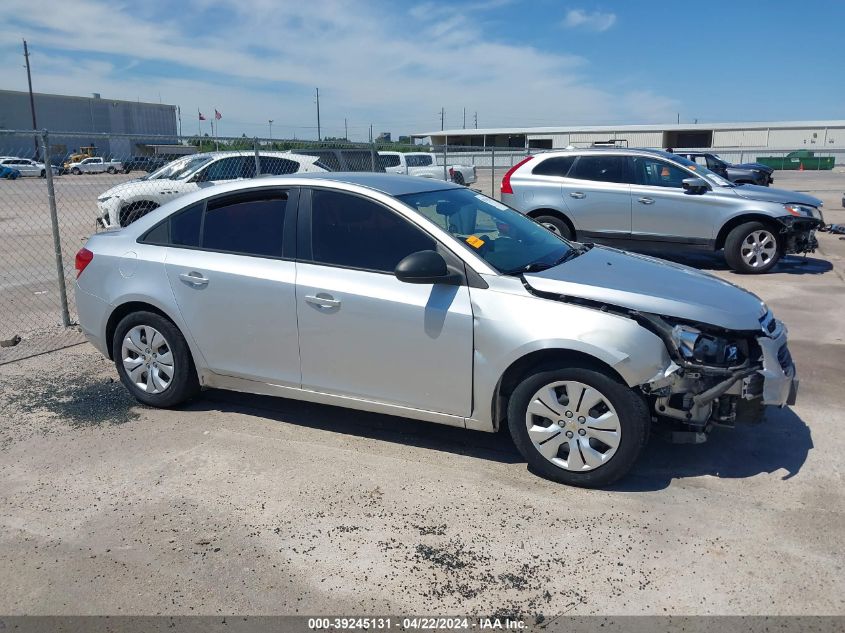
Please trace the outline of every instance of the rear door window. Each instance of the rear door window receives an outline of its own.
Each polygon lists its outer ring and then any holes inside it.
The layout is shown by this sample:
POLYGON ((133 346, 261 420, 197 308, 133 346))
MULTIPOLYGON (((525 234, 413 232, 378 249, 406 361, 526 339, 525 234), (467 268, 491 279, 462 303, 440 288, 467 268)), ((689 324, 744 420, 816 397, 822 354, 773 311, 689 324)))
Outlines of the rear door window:
POLYGON ((626 157, 619 156, 587 155, 579 157, 569 176, 576 179, 605 182, 627 183, 626 173, 626 157))
POLYGON ((207 208, 201 229, 201 245, 202 249, 262 257, 282 257, 284 222, 288 198, 287 192, 273 192, 272 194, 262 193, 231 196, 211 201, 207 208))

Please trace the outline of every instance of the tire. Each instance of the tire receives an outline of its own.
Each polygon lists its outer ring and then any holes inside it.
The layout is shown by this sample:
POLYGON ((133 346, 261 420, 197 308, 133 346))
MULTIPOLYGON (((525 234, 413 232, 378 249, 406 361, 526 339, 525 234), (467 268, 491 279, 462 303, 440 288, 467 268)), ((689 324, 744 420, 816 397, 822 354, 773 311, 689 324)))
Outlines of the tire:
POLYGON ((742 224, 732 229, 725 240, 724 251, 726 260, 731 269, 742 274, 760 274, 768 272, 776 265, 781 256, 781 245, 776 231, 764 223, 756 221, 750 221, 742 224))
POLYGON ((121 227, 125 227, 144 216, 160 206, 152 202, 137 202, 129 205, 120 211, 119 216, 119 224, 121 227))
POLYGON ((465 187, 465 180, 462 173, 458 171, 454 171, 452 178, 452 182, 459 185, 464 185, 465 187))
POLYGON ((46 170, 41 170, 40 175, 41 178, 46 178, 46 170))
POLYGON ((158 408, 169 408, 184 403, 199 393, 200 388, 194 363, 184 337, 173 323, 161 315, 145 311, 139 311, 128 315, 121 320, 115 331, 112 343, 113 356, 120 379, 133 396, 141 403, 158 408), (136 382, 147 385, 147 389, 142 389, 136 382), (161 359, 171 360, 170 365, 161 359))
POLYGON ((646 403, 637 393, 600 370, 584 367, 571 367, 534 373, 523 380, 512 393, 508 406, 508 426, 515 445, 526 460, 531 471, 545 478, 564 484, 590 488, 607 486, 628 473, 647 442, 651 423, 646 403), (539 401, 538 393, 543 393, 548 405, 539 401), (540 452, 541 447, 547 449, 547 456, 540 452), (576 398, 574 409, 571 403, 576 398))
POLYGON ((75 175, 81 175, 81 173, 82 173, 80 169, 76 167, 74 167, 71 171, 72 174, 75 175))
POLYGON ((107 173, 108 173, 113 175, 117 173, 117 169, 114 167, 110 167, 106 169, 107 173))
POLYGON ((557 216, 551 215, 541 215, 534 218, 536 221, 543 225, 554 233, 568 240, 574 240, 574 234, 568 223, 557 216))
POLYGON ((130 168, 124 168, 123 173, 125 174, 129 174, 131 170, 130 168))

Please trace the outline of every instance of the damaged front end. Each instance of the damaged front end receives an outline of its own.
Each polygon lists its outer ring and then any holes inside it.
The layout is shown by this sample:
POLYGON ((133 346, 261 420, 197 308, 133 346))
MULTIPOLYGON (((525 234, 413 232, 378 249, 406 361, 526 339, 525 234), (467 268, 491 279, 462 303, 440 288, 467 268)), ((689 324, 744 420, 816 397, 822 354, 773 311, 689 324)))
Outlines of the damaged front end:
POLYGON ((803 207, 799 205, 786 205, 787 209, 796 214, 777 218, 781 225, 780 238, 784 254, 804 254, 814 252, 818 247, 818 241, 816 237, 816 231, 825 225, 820 210, 803 207), (807 213, 816 213, 818 217, 803 215, 797 215, 797 209, 806 209, 807 213))
POLYGON ((758 422, 763 418, 764 405, 784 406, 795 402, 798 383, 794 366, 787 345, 786 327, 767 310, 760 320, 760 329, 753 331, 733 331, 698 323, 693 323, 641 312, 630 315, 663 339, 672 359, 671 366, 639 387, 651 404, 654 416, 660 421, 671 422, 674 440, 701 442, 714 426, 733 426, 738 422, 758 422))

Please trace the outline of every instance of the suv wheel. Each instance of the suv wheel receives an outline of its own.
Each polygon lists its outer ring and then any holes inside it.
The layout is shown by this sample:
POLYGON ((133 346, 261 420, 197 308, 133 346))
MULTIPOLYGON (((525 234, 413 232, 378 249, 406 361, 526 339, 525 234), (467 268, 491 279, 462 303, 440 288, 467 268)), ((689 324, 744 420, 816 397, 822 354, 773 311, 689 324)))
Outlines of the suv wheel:
POLYGON ((602 372, 591 369, 574 367, 536 373, 523 380, 512 394, 508 407, 509 428, 515 444, 533 472, 557 482, 584 487, 606 486, 626 474, 634 464, 647 440, 650 426, 650 417, 644 400, 628 387, 602 372))
POLYGON ((551 215, 541 215, 534 218, 538 222, 554 233, 568 240, 574 240, 574 236, 573 232, 567 223, 559 217, 551 215))
POLYGON ((122 382, 137 400, 147 405, 157 407, 171 407, 183 403, 199 392, 199 383, 189 349, 182 335, 173 323, 158 314, 143 311, 130 314, 123 318, 116 328, 112 344, 113 357, 122 382))
POLYGON ((726 239, 724 249, 727 263, 736 272, 747 274, 758 274, 767 272, 775 266, 781 255, 781 250, 778 238, 773 229, 761 222, 751 221, 740 225, 731 230, 726 239))

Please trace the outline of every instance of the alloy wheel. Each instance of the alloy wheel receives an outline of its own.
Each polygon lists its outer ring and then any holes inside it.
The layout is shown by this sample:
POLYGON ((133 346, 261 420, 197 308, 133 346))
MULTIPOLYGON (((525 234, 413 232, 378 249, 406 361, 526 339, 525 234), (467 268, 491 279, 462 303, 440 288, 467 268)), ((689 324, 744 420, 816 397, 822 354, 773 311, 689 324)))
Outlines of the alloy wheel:
POLYGON ((743 260, 750 268, 761 268, 767 265, 776 256, 777 250, 777 242, 775 237, 769 230, 756 230, 748 234, 741 244, 740 253, 743 260))
POLYGON ((562 235, 560 230, 559 230, 557 226, 551 223, 544 222, 540 224, 549 230, 553 233, 559 236, 561 236, 562 235))
POLYGON ((543 386, 531 397, 526 414, 526 425, 529 437, 537 451, 553 464, 568 471, 583 472, 592 470, 608 462, 616 453, 621 437, 621 425, 617 413, 607 397, 596 388, 577 381, 558 381, 543 386))
POLYGON ((175 364, 172 348, 162 333, 152 327, 144 325, 139 325, 131 328, 122 341, 121 357, 124 368, 129 379, 137 388, 149 394, 159 394, 165 391, 173 381, 175 364))

